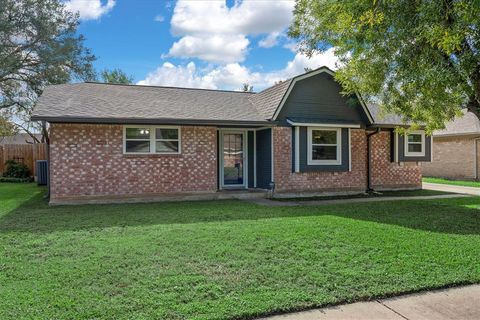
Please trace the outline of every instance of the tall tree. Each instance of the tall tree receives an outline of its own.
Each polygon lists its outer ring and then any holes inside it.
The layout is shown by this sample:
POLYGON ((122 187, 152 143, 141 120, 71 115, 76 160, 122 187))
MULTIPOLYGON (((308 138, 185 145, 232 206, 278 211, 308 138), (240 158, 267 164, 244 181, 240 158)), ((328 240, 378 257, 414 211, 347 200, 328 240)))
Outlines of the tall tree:
MULTIPOLYGON (((84 37, 76 33, 79 22, 78 14, 73 14, 65 10, 63 2, 56 0, 0 0, 0 109, 8 108, 10 113, 14 115, 16 123, 28 122, 34 104, 46 85, 64 83, 76 80, 90 80, 95 78, 95 73, 91 64, 95 59, 94 55, 83 45, 84 37)), ((31 125, 23 125, 25 129, 31 125)))
POLYGON ((242 91, 245 92, 253 92, 253 86, 248 83, 243 83, 242 87, 242 91))
POLYGON ((15 125, 15 124, 8 120, 8 118, 1 114, 0 115, 0 141, 1 143, 4 139, 6 137, 14 135, 18 133, 18 129, 15 125))
POLYGON ((107 83, 122 84, 132 84, 133 82, 133 77, 129 75, 128 75, 120 69, 116 69, 110 70, 107 69, 101 72, 101 77, 103 81, 103 82, 107 83))
POLYGON ((360 92, 366 99, 379 104, 384 111, 397 113, 403 116, 404 121, 410 121, 417 125, 424 123, 429 131, 445 127, 444 123, 460 113, 460 108, 465 107, 480 118, 480 0, 297 0, 294 12, 294 20, 288 33, 300 42, 302 50, 309 54, 319 51, 323 51, 333 46, 340 61, 340 66, 335 78, 342 83, 345 89, 345 93, 360 92))

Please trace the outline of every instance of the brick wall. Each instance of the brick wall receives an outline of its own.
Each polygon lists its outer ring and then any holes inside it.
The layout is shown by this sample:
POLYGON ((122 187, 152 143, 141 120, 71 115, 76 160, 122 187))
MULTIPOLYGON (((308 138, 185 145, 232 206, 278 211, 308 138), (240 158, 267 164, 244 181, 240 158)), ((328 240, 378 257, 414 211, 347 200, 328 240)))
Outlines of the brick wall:
POLYGON ((475 179, 475 136, 458 136, 456 137, 443 137, 441 138, 435 137, 433 144, 433 161, 428 163, 421 163, 421 169, 424 176, 445 177, 455 179, 475 179))
MULTIPOLYGON (((367 141, 365 129, 351 129, 351 172, 312 172, 298 173, 292 172, 292 157, 291 128, 285 127, 277 127, 273 129, 274 139, 274 154, 275 160, 274 169, 276 192, 286 192, 303 191, 307 192, 326 191, 362 191, 367 189, 367 141)), ((372 183, 374 188, 381 189, 410 188, 419 188, 421 184, 421 173, 416 163, 400 164, 390 162, 390 132, 384 131, 372 137, 372 183)))
POLYGON ((217 151, 216 128, 187 126, 181 128, 182 153, 178 155, 123 155, 123 125, 115 125, 56 124, 52 124, 50 136, 51 142, 51 196, 53 200, 66 197, 85 196, 98 196, 144 194, 175 192, 215 191, 217 187, 217 151))
POLYGON ((381 131, 381 132, 372 136, 371 141, 372 146, 371 151, 372 175, 372 183, 373 189, 379 190, 384 189, 407 188, 420 188, 422 175, 419 165, 415 162, 396 163, 391 161, 390 150, 390 146, 391 140, 389 131, 381 131))

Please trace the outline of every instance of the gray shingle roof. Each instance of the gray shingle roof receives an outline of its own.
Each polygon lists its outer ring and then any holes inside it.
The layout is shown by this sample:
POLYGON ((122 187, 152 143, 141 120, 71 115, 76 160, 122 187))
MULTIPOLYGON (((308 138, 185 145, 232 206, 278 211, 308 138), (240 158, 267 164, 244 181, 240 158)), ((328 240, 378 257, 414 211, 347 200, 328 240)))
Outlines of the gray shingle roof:
MULTIPOLYGON (((276 110, 290 86, 298 76, 277 84, 258 93, 156 86, 122 85, 98 83, 83 83, 48 86, 40 98, 33 112, 32 120, 63 121, 85 121, 89 120, 101 122, 173 122, 187 121, 198 123, 206 123, 233 122, 245 124, 265 124, 273 117, 276 110)), ((383 115, 377 105, 368 105, 369 109, 376 125, 399 125, 403 123, 401 117, 394 115, 383 115)))
POLYGON ((382 112, 382 111, 378 105, 373 103, 368 103, 367 106, 373 118, 375 124, 378 125, 400 125, 404 124, 404 123, 401 116, 394 114, 389 114, 382 112))
POLYGON ((433 135, 436 136, 462 135, 476 134, 480 134, 480 121, 473 113, 469 112, 465 109, 462 109, 463 115, 462 117, 457 117, 452 121, 447 123, 444 130, 435 131, 433 135))
POLYGON ((274 114, 282 99, 286 93, 293 79, 290 79, 279 83, 256 94, 251 97, 250 99, 257 109, 264 117, 268 119, 272 118, 274 114))
POLYGON ((94 83, 79 83, 48 86, 38 101, 33 114, 33 119, 43 119, 53 117, 57 118, 134 119, 168 119, 226 121, 243 121, 248 122, 265 121, 264 117, 260 114, 249 99, 254 94, 242 92, 181 88, 126 85, 118 85, 94 83))

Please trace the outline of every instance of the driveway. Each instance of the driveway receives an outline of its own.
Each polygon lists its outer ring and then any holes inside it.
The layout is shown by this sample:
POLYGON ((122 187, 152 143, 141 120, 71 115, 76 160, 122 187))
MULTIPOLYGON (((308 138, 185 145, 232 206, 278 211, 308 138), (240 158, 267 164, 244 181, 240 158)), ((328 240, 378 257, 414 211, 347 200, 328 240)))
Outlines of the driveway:
POLYGON ((427 319, 443 320, 458 319, 466 320, 473 319, 480 319, 480 285, 473 285, 469 286, 448 289, 396 297, 396 298, 385 299, 367 302, 362 302, 326 308, 264 318, 263 320, 344 320, 350 319, 363 320, 386 319, 384 320, 427 319))
POLYGON ((432 190, 449 192, 456 193, 480 196, 480 188, 463 186, 453 185, 444 184, 428 183, 424 182, 421 187, 424 189, 432 190))

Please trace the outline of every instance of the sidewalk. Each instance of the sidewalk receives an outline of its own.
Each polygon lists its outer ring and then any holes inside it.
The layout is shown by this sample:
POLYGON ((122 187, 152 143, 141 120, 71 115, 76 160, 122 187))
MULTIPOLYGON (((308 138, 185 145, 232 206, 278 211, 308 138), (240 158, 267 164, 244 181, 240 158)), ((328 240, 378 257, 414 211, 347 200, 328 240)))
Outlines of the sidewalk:
POLYGON ((362 302, 332 307, 263 318, 265 320, 345 320, 349 319, 368 320, 380 319, 391 320, 398 320, 433 319, 437 320, 458 319, 466 320, 480 319, 480 285, 472 285, 468 286, 408 295, 398 297, 367 302, 362 302))
POLYGON ((433 190, 456 193, 480 196, 480 188, 472 187, 461 186, 444 184, 428 183, 424 182, 422 185, 423 189, 433 190))

